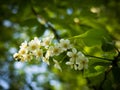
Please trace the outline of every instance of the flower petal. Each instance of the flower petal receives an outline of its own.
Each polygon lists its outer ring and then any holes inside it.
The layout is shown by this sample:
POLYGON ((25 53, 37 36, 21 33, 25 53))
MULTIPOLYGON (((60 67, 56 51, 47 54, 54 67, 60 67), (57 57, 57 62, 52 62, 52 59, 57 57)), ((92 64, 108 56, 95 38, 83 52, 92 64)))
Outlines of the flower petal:
POLYGON ((70 57, 72 57, 73 53, 71 52, 67 52, 67 55, 70 57))
POLYGON ((79 64, 78 66, 78 70, 82 70, 83 68, 83 64, 79 64))
POLYGON ((74 64, 74 69, 77 70, 78 68, 76 64, 74 64))
POLYGON ((67 65, 71 65, 71 62, 66 62, 67 65))
POLYGON ((74 47, 72 50, 73 53, 77 53, 77 51, 74 47))
POLYGON ((58 61, 54 59, 53 58, 54 64, 55 62, 54 67, 60 70, 61 71, 63 70, 61 68, 58 61))
POLYGON ((42 60, 49 65, 50 65, 49 60, 48 58, 43 57, 42 60))
POLYGON ((79 56, 84 56, 83 53, 79 51, 77 54, 79 56))

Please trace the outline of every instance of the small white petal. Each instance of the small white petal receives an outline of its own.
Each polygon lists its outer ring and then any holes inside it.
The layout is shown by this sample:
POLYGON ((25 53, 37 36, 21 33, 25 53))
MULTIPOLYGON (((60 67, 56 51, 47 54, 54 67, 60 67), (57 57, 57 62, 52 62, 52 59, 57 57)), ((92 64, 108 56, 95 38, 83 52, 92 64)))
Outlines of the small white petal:
POLYGON ((74 47, 72 50, 73 53, 77 53, 77 51, 74 47))
POLYGON ((83 64, 79 64, 81 65, 78 65, 78 70, 82 70, 83 68, 83 64))
POLYGON ((67 39, 66 38, 66 43, 70 43, 71 42, 67 39))
POLYGON ((83 53, 79 51, 77 54, 79 56, 84 56, 83 53))
POLYGON ((66 62, 67 65, 71 65, 71 62, 66 62))
POLYGON ((74 58, 70 58, 71 65, 72 64, 76 63, 75 62, 74 58))
POLYGON ((77 70, 77 65, 74 64, 74 69, 77 70))
POLYGON ((46 64, 50 65, 49 60, 50 59, 44 57, 42 58, 43 62, 48 63, 46 64))
POLYGON ((55 62, 54 67, 60 70, 61 71, 63 70, 61 68, 58 61, 54 59, 53 58, 54 64, 55 62))
POLYGON ((16 53, 12 56, 15 58, 17 58, 19 55, 19 53, 16 53))
POLYGON ((67 55, 70 57, 72 57, 73 53, 71 52, 67 52, 67 55))
POLYGON ((64 42, 64 39, 60 39, 60 42, 64 42))
POLYGON ((80 59, 78 59, 80 58, 76 59, 76 64, 80 64, 80 59))

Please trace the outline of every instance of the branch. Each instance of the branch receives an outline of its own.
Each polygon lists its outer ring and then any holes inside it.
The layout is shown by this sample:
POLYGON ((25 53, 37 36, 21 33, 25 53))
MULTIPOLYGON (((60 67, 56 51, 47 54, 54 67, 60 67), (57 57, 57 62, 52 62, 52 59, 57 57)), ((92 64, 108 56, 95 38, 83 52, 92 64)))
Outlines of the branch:
POLYGON ((60 36, 58 35, 57 31, 53 26, 52 24, 47 21, 35 11, 35 10, 31 5, 31 9, 33 13, 37 18, 39 23, 44 25, 49 28, 50 28, 50 29, 54 34, 57 40, 59 41, 60 40, 60 36))
POLYGON ((120 53, 119 49, 115 47, 114 47, 117 52, 120 53))
MULTIPOLYGON (((96 86, 94 85, 90 86, 89 87, 93 90, 97 90, 96 86)), ((92 83, 90 79, 87 77, 86 76, 87 83, 90 84, 92 83)))
POLYGON ((120 56, 120 51, 117 56, 116 55, 112 61, 111 65, 109 67, 105 72, 104 78, 100 84, 99 89, 99 90, 103 90, 103 88, 102 87, 107 79, 107 76, 111 70, 115 67, 118 67, 118 64, 117 64, 119 60, 120 56))
POLYGON ((95 56, 87 55, 84 56, 91 57, 104 60, 110 61, 114 60, 112 59, 104 58, 95 56))
POLYGON ((110 71, 112 70, 113 66, 111 64, 108 69, 105 71, 104 78, 100 84, 99 89, 97 90, 103 90, 103 88, 102 88, 104 84, 107 79, 107 77, 110 71))

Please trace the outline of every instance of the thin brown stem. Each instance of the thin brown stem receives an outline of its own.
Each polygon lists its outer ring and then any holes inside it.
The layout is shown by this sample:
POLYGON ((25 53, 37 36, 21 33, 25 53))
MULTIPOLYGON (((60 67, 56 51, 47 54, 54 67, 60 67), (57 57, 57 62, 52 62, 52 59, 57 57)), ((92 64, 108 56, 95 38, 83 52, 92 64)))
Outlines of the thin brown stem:
POLYGON ((58 41, 60 40, 60 36, 58 35, 57 30, 51 25, 53 24, 51 24, 40 15, 39 15, 33 7, 32 5, 31 8, 31 9, 33 13, 37 18, 39 23, 40 23, 46 26, 53 32, 55 36, 58 41))
POLYGON ((84 56, 91 57, 104 60, 110 61, 114 60, 112 59, 105 58, 94 56, 90 55, 86 55, 84 56))
POLYGON ((107 79, 107 77, 110 71, 112 70, 113 66, 111 64, 108 69, 105 71, 104 78, 100 84, 99 89, 97 90, 103 90, 103 86, 105 82, 107 79))

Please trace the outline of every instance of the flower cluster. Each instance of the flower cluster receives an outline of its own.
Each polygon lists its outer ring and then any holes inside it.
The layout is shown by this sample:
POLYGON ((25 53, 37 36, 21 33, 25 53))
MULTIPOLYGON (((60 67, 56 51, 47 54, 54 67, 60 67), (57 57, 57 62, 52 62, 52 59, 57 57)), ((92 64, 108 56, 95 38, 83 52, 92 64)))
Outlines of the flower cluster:
POLYGON ((53 40, 54 36, 50 36, 46 37, 41 40, 40 40, 36 37, 32 40, 28 42, 26 41, 25 41, 21 44, 20 49, 17 54, 16 52, 13 56, 16 59, 14 60, 23 61, 30 61, 34 58, 38 59, 42 59, 43 61, 44 62, 48 64, 49 66, 50 64, 50 62, 49 61, 51 56, 53 59, 54 65, 57 69, 62 70, 61 66, 60 68, 60 62, 62 62, 57 60, 53 57, 55 56, 59 56, 61 53, 65 52, 66 54, 70 59, 70 60, 66 62, 66 64, 72 66, 70 67, 76 69, 74 70, 78 70, 87 69, 88 67, 88 58, 84 56, 85 55, 81 52, 76 50, 72 45, 68 39, 61 39, 59 43, 57 43, 53 42, 53 40))
POLYGON ((77 51, 74 47, 72 50, 72 52, 67 52, 67 54, 70 58, 71 59, 67 62, 66 63, 66 64, 72 66, 70 67, 75 69, 76 70, 80 70, 89 68, 88 67, 88 58, 85 57, 83 53, 82 55, 82 52, 79 51, 78 53, 77 51))

